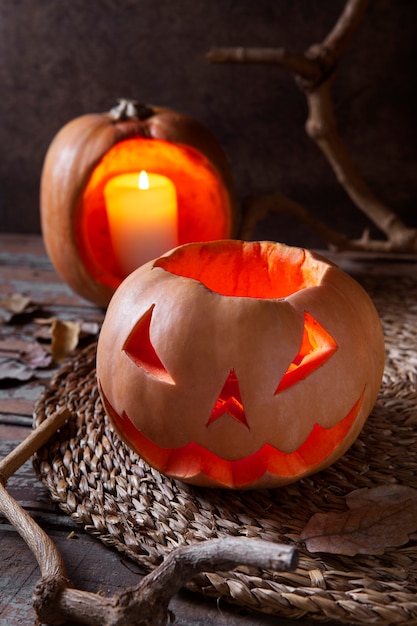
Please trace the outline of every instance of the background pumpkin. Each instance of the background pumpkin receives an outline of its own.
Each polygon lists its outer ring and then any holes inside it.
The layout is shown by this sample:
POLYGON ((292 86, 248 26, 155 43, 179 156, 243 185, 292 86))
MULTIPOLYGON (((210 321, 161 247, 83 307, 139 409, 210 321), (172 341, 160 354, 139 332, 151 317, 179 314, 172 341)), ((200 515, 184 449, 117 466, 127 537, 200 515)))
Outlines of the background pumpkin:
POLYGON ((234 236, 237 216, 232 177, 228 163, 223 151, 215 138, 203 125, 188 117, 164 108, 139 105, 124 100, 108 113, 84 115, 71 121, 61 129, 53 140, 46 154, 41 179, 41 226, 46 249, 59 274, 80 296, 106 307, 113 292, 125 276, 121 275, 111 246, 103 193, 105 183, 115 175, 144 169, 167 176, 174 182, 177 191, 179 228, 179 244, 195 241, 203 241, 234 236))
POLYGON ((379 317, 367 293, 355 280, 326 260, 311 252, 270 242, 221 241, 184 245, 133 272, 116 291, 107 311, 97 347, 97 375, 105 409, 122 438, 153 466, 169 475, 194 484, 238 488, 272 487, 289 483, 329 465, 339 458, 357 437, 377 397, 384 369, 384 341, 379 317))

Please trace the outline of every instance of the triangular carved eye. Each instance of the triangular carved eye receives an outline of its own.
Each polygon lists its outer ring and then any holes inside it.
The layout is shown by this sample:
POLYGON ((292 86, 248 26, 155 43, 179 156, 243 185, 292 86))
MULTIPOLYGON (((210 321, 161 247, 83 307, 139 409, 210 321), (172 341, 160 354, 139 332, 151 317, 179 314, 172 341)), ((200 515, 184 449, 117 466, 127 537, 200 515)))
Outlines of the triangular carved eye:
POLYGON ((166 383, 175 384, 174 381, 158 356, 151 342, 150 335, 150 327, 154 306, 153 304, 137 323, 124 344, 123 350, 136 366, 142 368, 153 377, 166 383))
POLYGON ((326 362, 339 347, 333 338, 309 313, 304 312, 304 328, 302 342, 300 349, 298 353, 286 371, 275 392, 276 394, 301 381, 326 362))
POLYGON ((238 380, 234 368, 229 373, 229 374, 216 402, 206 426, 208 426, 225 414, 229 415, 249 428, 244 411, 243 403, 240 392, 238 380))

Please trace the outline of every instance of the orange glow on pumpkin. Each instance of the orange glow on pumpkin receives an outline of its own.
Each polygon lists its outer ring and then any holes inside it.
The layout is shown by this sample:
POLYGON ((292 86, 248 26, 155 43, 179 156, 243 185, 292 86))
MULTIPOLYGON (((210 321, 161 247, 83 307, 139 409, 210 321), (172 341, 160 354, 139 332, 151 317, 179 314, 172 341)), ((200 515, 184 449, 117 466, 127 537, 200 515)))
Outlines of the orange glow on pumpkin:
POLYGON ((256 242, 247 247, 242 247, 240 242, 231 241, 225 245, 220 242, 204 249, 184 247, 177 248, 170 256, 163 256, 155 262, 155 267, 160 267, 178 276, 190 278, 200 282, 213 292, 226 296, 258 298, 266 299, 275 298, 285 298, 303 289, 317 285, 320 280, 320 268, 306 263, 304 251, 300 249, 298 253, 286 253, 273 247, 268 248, 256 242))
POLYGON ((107 411, 120 435, 128 440, 133 449, 139 450, 144 459, 151 465, 163 473, 185 480, 194 478, 202 473, 223 487, 243 488, 269 473, 283 479, 304 473, 306 468, 320 464, 330 455, 335 452, 350 430, 359 412, 362 403, 363 393, 345 417, 332 428, 325 429, 316 423, 303 444, 293 453, 285 453, 267 443, 255 453, 245 458, 234 461, 225 460, 196 443, 191 442, 180 448, 163 448, 145 436, 134 424, 124 412, 121 417, 113 408, 101 389, 101 394, 107 411))
POLYGON ((326 362, 338 348, 337 344, 328 332, 308 313, 304 311, 304 329, 301 347, 297 355, 289 366, 284 375, 277 388, 276 393, 278 393, 300 381, 326 362))
POLYGON ((152 306, 138 322, 124 345, 123 348, 129 358, 134 362, 136 366, 142 368, 155 378, 171 384, 175 383, 158 356, 150 340, 150 325, 154 306, 152 306))
POLYGON ((223 183, 215 167, 200 153, 191 147, 162 140, 138 137, 122 141, 116 144, 105 154, 92 172, 78 204, 77 237, 81 258, 89 273, 96 279, 112 288, 116 288, 124 277, 119 268, 110 241, 110 236, 104 197, 104 187, 110 179, 121 174, 138 171, 138 167, 168 177, 175 185, 178 207, 178 245, 194 241, 207 241, 228 236, 231 227, 229 214, 222 209, 229 204, 228 195, 223 183))
POLYGON ((245 416, 243 404, 240 392, 238 380, 235 371, 232 369, 229 374, 227 379, 221 391, 206 426, 208 426, 221 417, 226 414, 230 415, 239 422, 249 429, 249 425, 245 416))
MULTIPOLYGON (((328 332, 308 313, 304 311, 304 330, 300 349, 283 376, 276 389, 275 394, 281 392, 302 380, 327 361, 338 348, 337 344, 328 332)), ((157 379, 172 384, 176 384, 157 354, 150 338, 150 326, 155 305, 152 305, 138 322, 129 336, 123 348, 127 355, 135 364, 157 379)), ((226 413, 249 428, 245 415, 236 372, 232 369, 229 374, 220 393, 207 424, 207 426, 226 413)))
POLYGON ((265 488, 287 484, 328 466, 339 458, 356 439, 377 397, 384 367, 384 344, 380 321, 371 301, 359 284, 330 262, 308 251, 271 242, 248 242, 227 240, 181 246, 132 273, 117 290, 109 306, 98 343, 97 374, 105 410, 122 438, 158 471, 193 484, 234 488, 265 488))
MULTIPOLYGON (((42 171, 40 190, 40 208, 42 232, 48 254, 57 271, 73 290, 84 298, 105 307, 131 267, 118 260, 112 246, 103 190, 108 181, 118 176, 144 170, 169 179, 175 187, 175 195, 179 202, 179 238, 173 244, 233 237, 236 231, 238 214, 233 178, 226 155, 212 132, 198 121, 166 108, 146 105, 123 99, 108 112, 84 114, 66 123, 54 137, 46 153, 42 171)), ((139 257, 139 262, 153 254, 150 250, 139 257)), ((161 253, 158 248, 154 248, 156 256, 161 253)))

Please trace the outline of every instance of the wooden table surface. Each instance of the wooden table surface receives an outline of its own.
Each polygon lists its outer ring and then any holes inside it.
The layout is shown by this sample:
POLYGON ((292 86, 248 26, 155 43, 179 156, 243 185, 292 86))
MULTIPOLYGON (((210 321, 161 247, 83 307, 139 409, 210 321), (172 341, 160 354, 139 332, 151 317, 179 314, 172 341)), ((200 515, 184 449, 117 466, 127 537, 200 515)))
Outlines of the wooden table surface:
MULTIPOLYGON (((0 354, 0 460, 31 432, 33 405, 55 371, 57 366, 53 364, 45 368, 34 367, 26 380, 17 380, 22 354, 35 342, 48 349, 48 339, 44 332, 51 318, 100 324, 103 318, 103 312, 75 295, 57 276, 45 253, 41 238, 37 236, 15 235, 0 235, 0 300, 15 293, 31 298, 28 311, 4 319, 5 314, 0 301, 0 354)), ((102 593, 109 596, 138 582, 140 576, 137 566, 86 533, 50 501, 47 489, 37 480, 29 460, 7 482, 8 491, 49 535, 56 544, 64 559, 69 576, 75 588, 102 593)), ((33 554, 7 519, 0 514, 0 625, 33 624, 35 616, 32 607, 32 592, 41 575, 33 554)), ((205 626, 218 625, 237 626, 257 626, 273 624, 280 626, 310 625, 316 622, 306 619, 296 621, 263 615, 232 607, 223 602, 206 601, 202 596, 184 591, 174 597, 170 607, 175 614, 177 626, 205 626)))

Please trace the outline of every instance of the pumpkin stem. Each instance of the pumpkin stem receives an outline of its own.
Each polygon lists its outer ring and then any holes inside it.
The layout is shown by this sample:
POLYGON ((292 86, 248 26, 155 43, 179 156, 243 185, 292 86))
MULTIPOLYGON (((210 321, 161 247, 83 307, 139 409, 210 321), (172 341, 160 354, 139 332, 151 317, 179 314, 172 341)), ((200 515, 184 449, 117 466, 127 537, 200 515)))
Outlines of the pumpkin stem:
POLYGON ((119 121, 134 118, 142 120, 152 116, 154 112, 152 108, 137 101, 123 98, 118 100, 118 104, 109 111, 110 116, 116 121, 119 121))

